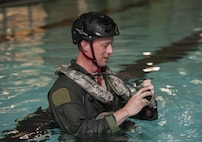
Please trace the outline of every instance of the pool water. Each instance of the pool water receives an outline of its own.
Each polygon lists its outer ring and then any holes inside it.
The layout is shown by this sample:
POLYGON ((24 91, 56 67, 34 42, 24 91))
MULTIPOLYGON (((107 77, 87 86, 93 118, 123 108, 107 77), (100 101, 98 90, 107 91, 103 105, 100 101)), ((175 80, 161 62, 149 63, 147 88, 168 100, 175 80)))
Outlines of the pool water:
MULTIPOLYGON (((158 104, 159 119, 154 121, 130 120, 136 122, 137 128, 127 132, 128 141, 167 141, 171 142, 188 141, 200 142, 202 138, 202 121, 201 117, 202 113, 202 71, 202 0, 167 0, 155 1, 143 0, 113 1, 107 0, 103 1, 83 0, 74 1, 58 0, 43 0, 32 3, 26 3, 23 1, 8 3, 0 5, 0 111, 0 137, 2 138, 17 127, 18 120, 22 120, 29 114, 35 112, 38 107, 44 109, 48 107, 47 94, 56 77, 54 74, 54 68, 62 64, 67 64, 72 58, 76 58, 77 48, 72 43, 70 29, 71 23, 74 17, 85 11, 100 11, 109 15, 119 24, 120 36, 115 37, 114 44, 114 54, 110 57, 109 65, 112 69, 127 80, 131 80, 147 78, 151 78, 155 86, 156 96, 158 104)), ((45 136, 44 135, 35 140, 57 141, 61 134, 60 130, 57 129, 45 136)), ((73 138, 69 137, 68 141, 73 141, 73 138)))

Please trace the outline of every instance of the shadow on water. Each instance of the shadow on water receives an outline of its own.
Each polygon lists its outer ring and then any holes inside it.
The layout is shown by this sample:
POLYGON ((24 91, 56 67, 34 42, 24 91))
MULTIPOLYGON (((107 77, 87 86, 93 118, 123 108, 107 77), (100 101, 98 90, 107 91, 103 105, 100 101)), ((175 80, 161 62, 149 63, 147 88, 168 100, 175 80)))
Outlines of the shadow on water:
POLYGON ((0 0, 0 8, 10 7, 17 6, 27 5, 30 4, 28 5, 36 4, 47 1, 49 0, 34 0, 30 1, 26 0, 16 0, 18 1, 14 0, 0 0))
POLYGON ((173 43, 169 46, 163 47, 159 50, 155 51, 154 54, 150 55, 147 57, 142 59, 136 60, 134 64, 128 64, 122 65, 126 68, 118 73, 118 75, 122 76, 123 78, 127 80, 135 77, 136 78, 143 78, 147 72, 144 72, 143 70, 148 68, 152 70, 153 72, 152 67, 148 66, 147 63, 153 63, 153 65, 156 65, 161 63, 170 62, 176 61, 182 58, 187 55, 189 51, 193 51, 198 50, 197 46, 200 44, 202 44, 202 31, 194 33, 193 34, 182 39, 178 41, 173 43))
MULTIPOLYGON (((149 0, 143 0, 133 3, 131 3, 127 5, 123 5, 120 7, 119 7, 112 9, 105 9, 101 11, 99 11, 100 13, 111 14, 123 12, 127 10, 129 10, 133 8, 141 7, 149 4, 149 0)), ((71 18, 63 19, 63 20, 58 22, 45 25, 40 27, 40 28, 45 29, 50 29, 59 27, 64 26, 71 26, 72 22, 75 18, 76 17, 69 17, 71 18)))

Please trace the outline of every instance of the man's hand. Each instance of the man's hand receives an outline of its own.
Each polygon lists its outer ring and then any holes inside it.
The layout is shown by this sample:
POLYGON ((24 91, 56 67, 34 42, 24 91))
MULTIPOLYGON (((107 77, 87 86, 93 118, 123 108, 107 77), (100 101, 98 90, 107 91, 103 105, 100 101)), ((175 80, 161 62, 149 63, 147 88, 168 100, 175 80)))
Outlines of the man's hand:
POLYGON ((150 105, 150 103, 154 101, 155 103, 154 92, 154 87, 151 83, 151 80, 144 80, 142 84, 142 88, 135 94, 132 96, 124 107, 114 113, 113 114, 117 122, 117 125, 119 125, 129 117, 130 117, 137 114, 146 106, 150 105), (149 102, 145 97, 148 96, 152 96, 151 100, 149 102))
POLYGON ((152 92, 150 94, 151 97, 149 107, 153 107, 156 106, 155 94, 154 87, 152 84, 152 81, 149 79, 145 80, 144 80, 142 84, 142 87, 147 87, 150 89, 148 91, 152 92))

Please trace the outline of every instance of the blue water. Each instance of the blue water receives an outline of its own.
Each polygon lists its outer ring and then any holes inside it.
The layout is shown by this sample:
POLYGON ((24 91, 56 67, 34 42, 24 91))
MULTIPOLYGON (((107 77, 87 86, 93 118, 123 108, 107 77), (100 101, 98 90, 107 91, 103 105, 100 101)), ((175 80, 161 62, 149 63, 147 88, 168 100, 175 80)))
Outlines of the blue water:
MULTIPOLYGON (((87 10, 93 10, 102 11, 108 14, 116 21, 119 26, 121 35, 115 38, 114 47, 115 52, 110 59, 109 65, 114 71, 123 73, 123 75, 129 75, 130 79, 141 78, 152 78, 155 87, 158 103, 159 119, 155 121, 146 121, 134 120, 138 127, 132 131, 126 132, 130 141, 167 141, 171 142, 188 141, 201 141, 202 137, 202 122, 201 118, 202 112, 202 75, 201 71, 202 67, 202 35, 198 39, 194 38, 193 34, 198 33, 202 34, 202 0, 165 0, 157 1, 137 0, 120 1, 112 2, 108 0, 99 2, 91 0, 66 2, 65 0, 55 1, 44 1, 29 5, 26 4, 1 7, 0 14, 0 109, 0 137, 2 138, 6 135, 5 130, 11 130, 15 129, 17 122, 14 120, 22 120, 28 114, 32 113, 40 106, 44 109, 48 107, 47 94, 56 77, 54 74, 54 68, 61 64, 67 64, 71 59, 76 57, 77 48, 72 44, 71 40, 70 27, 72 19, 81 12, 87 10), (157 70, 145 73, 141 68, 152 68, 157 70), (149 52, 152 55, 144 55, 149 52), (152 65, 146 65, 146 63, 152 63, 152 65), (175 46, 174 47, 174 43, 179 43, 175 46)), ((49 134, 49 142, 56 141, 60 135, 60 131, 56 130, 57 134, 49 134)))

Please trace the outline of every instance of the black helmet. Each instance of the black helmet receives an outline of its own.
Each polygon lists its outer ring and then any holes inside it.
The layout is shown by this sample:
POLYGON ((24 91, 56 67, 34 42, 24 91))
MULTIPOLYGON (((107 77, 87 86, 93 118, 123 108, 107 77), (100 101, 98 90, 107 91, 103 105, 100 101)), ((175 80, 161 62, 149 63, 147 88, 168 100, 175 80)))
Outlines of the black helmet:
POLYGON ((107 37, 118 35, 119 35, 119 31, 117 26, 114 22, 109 16, 102 14, 94 12, 86 12, 88 13, 84 13, 75 19, 72 26, 72 35, 73 43, 75 44, 79 44, 81 40, 86 40, 88 41, 93 40, 98 38, 107 37))

